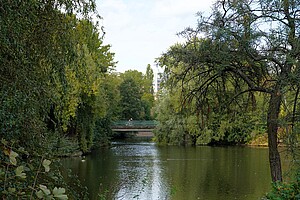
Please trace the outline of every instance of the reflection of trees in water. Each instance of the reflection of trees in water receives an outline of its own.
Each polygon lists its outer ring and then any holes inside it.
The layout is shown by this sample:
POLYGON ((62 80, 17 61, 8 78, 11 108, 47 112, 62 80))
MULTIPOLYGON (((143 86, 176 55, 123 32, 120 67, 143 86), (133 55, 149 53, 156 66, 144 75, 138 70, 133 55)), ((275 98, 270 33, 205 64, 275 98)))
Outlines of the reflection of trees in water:
POLYGON ((83 185, 87 186, 90 193, 89 199, 98 199, 101 197, 108 199, 170 199, 174 200, 189 199, 243 199, 247 200, 261 198, 270 188, 270 172, 267 160, 268 153, 267 149, 242 147, 189 147, 167 146, 161 147, 147 143, 129 143, 117 144, 108 149, 102 149, 91 155, 87 156, 85 162, 81 162, 81 159, 76 160, 70 159, 70 163, 63 163, 64 168, 71 168, 78 176, 83 185))
POLYGON ((168 156, 167 168, 169 180, 171 180, 170 184, 175 190, 172 199, 229 199, 255 199, 264 195, 270 188, 270 181, 268 163, 266 159, 268 154, 267 149, 262 149, 234 147, 200 147, 192 148, 170 147, 172 150, 168 156))
POLYGON ((77 176, 81 184, 87 188, 89 195, 89 199, 93 200, 94 199, 99 199, 99 197, 106 197, 112 200, 113 195, 119 186, 118 174, 117 167, 117 161, 109 149, 101 149, 86 157, 83 163, 81 158, 69 158, 62 160, 63 166, 67 169, 71 169, 73 175, 77 176))
POLYGON ((122 189, 118 192, 117 197, 122 196, 126 199, 160 199, 168 196, 168 189, 165 185, 162 175, 164 174, 161 167, 161 162, 158 157, 159 153, 154 145, 134 145, 130 146, 125 146, 121 147, 123 151, 120 156, 123 156, 123 158, 120 162, 120 166, 119 170, 123 171, 119 175, 121 180, 127 180, 122 189))

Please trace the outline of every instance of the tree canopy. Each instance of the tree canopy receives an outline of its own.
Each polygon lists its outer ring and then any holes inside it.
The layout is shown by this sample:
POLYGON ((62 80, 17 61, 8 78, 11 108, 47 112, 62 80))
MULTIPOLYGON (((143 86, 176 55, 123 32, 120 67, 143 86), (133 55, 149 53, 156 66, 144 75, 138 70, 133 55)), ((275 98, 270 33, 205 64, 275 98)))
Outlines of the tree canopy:
MULTIPOLYGON (((38 157, 44 158, 58 154, 65 155, 71 152, 63 152, 66 148, 64 143, 71 144, 68 150, 88 152, 93 144, 93 135, 96 119, 105 116, 107 109, 107 104, 98 102, 104 102, 107 95, 102 88, 105 79, 105 75, 115 64, 113 60, 114 54, 110 52, 110 46, 102 43, 104 34, 96 22, 97 18, 94 1, 90 0, 75 1, 71 0, 45 1, 27 0, 29 1, 0 1, 0 61, 1 65, 0 72, 0 112, 1 158, 0 171, 5 171, 5 178, 1 172, 0 179, 5 182, 0 191, 7 192, 5 187, 18 188, 18 192, 6 193, 8 198, 25 198, 32 198, 33 190, 38 191, 34 184, 43 179, 43 183, 54 183, 52 177, 35 177, 35 172, 41 164, 38 157), (8 166, 17 166, 16 158, 19 154, 18 162, 23 163, 15 170, 27 167, 28 178, 23 182, 13 177, 14 167, 8 166), (66 136, 70 138, 76 142, 70 143, 66 136), (6 159, 13 159, 13 164, 6 159), (8 180, 7 174, 12 175, 8 180), (26 163, 30 159, 30 164, 26 163)), ((45 166, 49 167, 49 161, 45 160, 45 166)))
MULTIPOLYGON (((255 96, 257 92, 269 95, 269 100, 266 118, 271 172, 273 181, 282 180, 280 158, 277 147, 278 143, 278 130, 280 119, 280 109, 288 92, 297 99, 299 83, 299 62, 299 32, 297 24, 299 24, 299 2, 288 0, 281 1, 277 0, 232 1, 218 0, 214 5, 211 15, 207 17, 198 13, 198 26, 194 28, 187 28, 180 34, 187 39, 185 43, 172 46, 159 60, 160 65, 165 67, 169 78, 169 84, 179 84, 182 92, 182 104, 186 105, 193 101, 196 109, 200 113, 206 114, 212 108, 218 109, 231 108, 231 104, 242 105, 241 97, 255 106, 255 96)), ((293 111, 286 115, 286 122, 294 122, 298 102, 295 100, 293 111)))
POLYGON ((147 70, 145 74, 136 70, 129 70, 119 75, 122 80, 119 88, 121 97, 119 106, 121 111, 121 119, 126 120, 132 119, 137 120, 141 120, 145 119, 148 120, 152 118, 151 110, 154 105, 154 98, 152 82, 153 82, 153 71, 150 65, 148 65, 147 70))
MULTIPOLYGON (((33 148, 43 143, 39 139, 46 138, 49 130, 65 135, 68 134, 77 137, 79 142, 85 144, 86 139, 91 140, 93 133, 86 136, 78 136, 84 132, 78 130, 81 125, 89 121, 89 127, 93 127, 94 121, 99 117, 104 116, 107 110, 107 104, 98 104, 105 101, 107 93, 103 89, 105 74, 113 68, 115 63, 113 60, 114 54, 110 52, 110 45, 103 45, 103 33, 97 23, 91 21, 91 17, 96 15, 94 1, 49 1, 45 2, 33 1, 11 1, 1 3, 0 24, 1 22, 0 41, 1 46, 0 57, 2 65, 0 73, 1 84, 0 89, 1 97, 0 101, 2 105, 0 109, 1 134, 3 138, 9 141, 13 140, 21 146, 33 148), (87 116, 92 117, 87 120, 87 116)), ((85 152, 89 149, 91 145, 81 146, 85 152)))

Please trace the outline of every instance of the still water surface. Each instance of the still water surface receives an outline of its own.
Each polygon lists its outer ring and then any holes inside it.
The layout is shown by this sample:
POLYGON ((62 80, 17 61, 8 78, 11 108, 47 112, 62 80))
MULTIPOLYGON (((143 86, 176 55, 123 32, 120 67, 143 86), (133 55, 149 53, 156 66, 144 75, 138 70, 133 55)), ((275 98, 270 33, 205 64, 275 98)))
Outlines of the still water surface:
POLYGON ((238 147, 210 147, 206 146, 190 147, 166 146, 158 146, 154 143, 148 142, 142 142, 130 143, 113 143, 112 147, 108 149, 101 149, 86 157, 84 162, 81 158, 70 158, 63 160, 63 165, 68 168, 72 169, 73 173, 77 174, 83 185, 87 186, 90 194, 90 199, 99 199, 99 192, 106 195, 108 199, 121 199, 128 200, 132 199, 151 200, 195 200, 199 199, 212 200, 217 200, 221 199, 230 200, 236 199, 243 200, 251 200, 260 199, 270 188, 270 173, 268 163, 268 150, 264 148, 238 147))

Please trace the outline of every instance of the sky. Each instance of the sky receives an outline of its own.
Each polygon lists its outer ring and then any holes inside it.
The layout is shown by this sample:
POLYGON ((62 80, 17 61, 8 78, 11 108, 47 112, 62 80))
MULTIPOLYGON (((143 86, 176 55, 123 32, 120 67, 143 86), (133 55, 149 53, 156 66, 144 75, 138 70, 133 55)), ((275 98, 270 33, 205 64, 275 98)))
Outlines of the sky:
POLYGON ((121 72, 128 70, 137 70, 145 73, 147 64, 151 65, 153 70, 157 70, 155 64, 155 59, 159 57, 162 53, 167 51, 169 47, 177 42, 183 41, 183 39, 175 35, 187 27, 196 27, 197 21, 196 12, 202 12, 209 13, 213 0, 96 0, 97 9, 99 14, 103 17, 101 23, 104 27, 105 33, 104 44, 111 44, 111 51, 115 53, 115 62, 117 60, 116 71, 121 72))

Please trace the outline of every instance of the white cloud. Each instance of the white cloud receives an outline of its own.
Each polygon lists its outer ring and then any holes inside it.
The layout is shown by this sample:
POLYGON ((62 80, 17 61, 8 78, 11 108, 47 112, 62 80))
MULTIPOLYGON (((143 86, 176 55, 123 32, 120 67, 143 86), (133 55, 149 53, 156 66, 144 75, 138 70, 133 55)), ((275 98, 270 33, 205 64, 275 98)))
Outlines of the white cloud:
POLYGON ((124 28, 130 23, 132 17, 130 14, 128 6, 121 0, 107 0, 101 1, 102 0, 95 2, 97 3, 97 7, 100 15, 104 18, 103 23, 105 27, 109 27, 113 30, 118 30, 124 28))
POLYGON ((103 23, 106 32, 105 43, 112 44, 112 51, 116 53, 115 60, 120 62, 117 65, 117 71, 124 71, 130 69, 136 69, 144 72, 146 68, 147 64, 153 64, 155 59, 160 56, 162 52, 166 51, 168 47, 180 40, 176 35, 176 33, 181 31, 186 27, 190 26, 195 27, 197 19, 195 14, 199 11, 205 11, 210 8, 212 0, 96 0, 97 6, 100 15, 104 18, 103 23))
POLYGON ((197 12, 201 10, 203 11, 209 8, 211 4, 209 0, 208 1, 194 0, 157 0, 155 4, 154 13, 155 15, 160 16, 178 17, 186 15, 190 15, 191 13, 195 14, 197 12))

